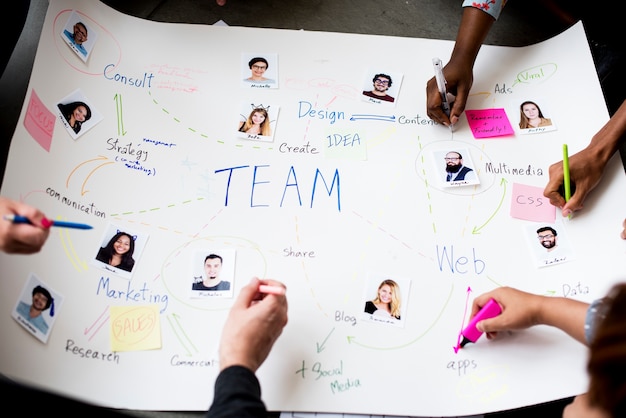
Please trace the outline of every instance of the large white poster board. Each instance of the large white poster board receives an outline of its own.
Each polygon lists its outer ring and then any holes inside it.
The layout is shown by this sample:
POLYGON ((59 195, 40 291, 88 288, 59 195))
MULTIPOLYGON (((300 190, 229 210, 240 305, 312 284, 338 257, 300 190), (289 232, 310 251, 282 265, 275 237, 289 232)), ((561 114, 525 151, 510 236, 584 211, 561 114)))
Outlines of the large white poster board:
POLYGON ((264 398, 270 410, 410 415, 465 415, 507 409, 584 392, 586 348, 554 330, 539 327, 489 343, 485 338, 456 352, 459 333, 467 322, 473 296, 501 285, 588 301, 602 295, 625 271, 624 245, 618 234, 626 201, 624 172, 617 157, 609 165, 604 181, 575 218, 563 222, 541 195, 550 163, 560 160, 562 143, 568 143, 571 154, 581 149, 608 117, 581 24, 546 42, 525 48, 484 47, 476 63, 474 92, 467 106, 472 119, 482 122, 471 129, 465 116, 454 133, 426 118, 424 86, 433 73, 431 57, 448 57, 453 43, 447 41, 313 32, 155 23, 125 16, 97 2, 51 0, 22 114, 12 142, 1 194, 39 207, 52 218, 90 224, 94 230, 54 229, 42 252, 32 256, 0 255, 3 272, 0 321, 0 371, 19 380, 105 406, 155 410, 203 410, 209 406, 218 369, 217 347, 222 323, 237 292, 252 276, 275 278, 288 284, 290 322, 259 374, 264 398), (29 302, 31 282, 47 287, 59 305, 44 337, 14 317, 18 301, 29 302), (389 278, 400 287, 399 320, 363 312, 381 282, 389 278), (113 266, 95 256, 120 231, 131 235, 134 264, 113 266), (203 258, 212 253, 223 256, 222 280, 230 283, 230 290, 192 290, 193 283, 204 281, 203 258), (518 128, 520 103, 529 100, 538 103, 553 126, 530 132, 518 128), (460 153, 476 179, 447 182, 445 169, 450 152, 460 153), (556 227, 561 255, 548 254, 536 237, 537 228, 548 225, 556 227), (255 109, 266 110, 271 129, 239 132, 239 126, 255 109), (78 132, 60 109, 73 102, 83 102, 84 122, 78 132), (80 48, 63 38, 79 21, 85 23, 88 41, 80 48), (363 95, 386 79, 391 102, 363 95), (266 80, 250 82, 253 58, 268 57, 260 66, 266 80))

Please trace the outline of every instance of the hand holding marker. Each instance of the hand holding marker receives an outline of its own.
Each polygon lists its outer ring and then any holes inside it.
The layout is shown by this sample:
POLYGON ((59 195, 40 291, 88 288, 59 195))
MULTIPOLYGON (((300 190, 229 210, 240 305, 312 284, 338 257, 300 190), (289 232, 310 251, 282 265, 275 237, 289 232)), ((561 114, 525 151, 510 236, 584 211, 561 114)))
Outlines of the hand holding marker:
POLYGON ((461 348, 470 342, 475 343, 483 333, 476 328, 477 323, 482 320, 492 318, 499 315, 502 311, 501 307, 494 299, 490 299, 476 314, 471 320, 466 328, 462 332, 463 339, 460 345, 461 348))

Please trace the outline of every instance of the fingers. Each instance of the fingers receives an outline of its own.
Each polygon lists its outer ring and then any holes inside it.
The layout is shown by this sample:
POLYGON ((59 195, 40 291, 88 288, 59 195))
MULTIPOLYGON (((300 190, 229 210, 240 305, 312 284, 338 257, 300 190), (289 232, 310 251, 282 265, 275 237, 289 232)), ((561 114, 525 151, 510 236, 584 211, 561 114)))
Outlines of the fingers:
POLYGON ((427 103, 427 114, 429 118, 440 124, 448 126, 450 125, 450 121, 449 117, 445 113, 442 108, 442 102, 441 95, 439 91, 437 85, 436 80, 433 76, 427 83, 426 91, 427 103))
POLYGON ((259 279, 257 277, 253 277, 248 284, 241 289, 240 292, 233 305, 233 309, 245 309, 250 306, 258 294, 258 287, 260 283, 259 279))
POLYGON ((626 240, 626 219, 625 219, 622 224, 623 229, 620 235, 622 239, 626 240))

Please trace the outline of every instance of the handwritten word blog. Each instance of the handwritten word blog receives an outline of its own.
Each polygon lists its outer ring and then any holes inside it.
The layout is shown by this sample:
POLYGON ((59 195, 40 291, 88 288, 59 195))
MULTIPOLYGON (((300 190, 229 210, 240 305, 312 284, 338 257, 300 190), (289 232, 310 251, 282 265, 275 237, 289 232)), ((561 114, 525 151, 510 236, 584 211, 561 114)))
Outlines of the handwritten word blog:
MULTIPOLYGON (((268 201, 258 197, 267 195, 268 190, 282 192, 279 199, 279 206, 283 207, 287 199, 297 202, 297 206, 303 206, 301 188, 295 168, 291 166, 287 171, 284 182, 275 182, 279 189, 272 185, 272 180, 267 180, 269 173, 277 172, 269 165, 256 165, 252 167, 244 165, 215 170, 215 174, 222 173, 227 174, 226 181, 224 205, 228 207, 230 195, 250 195, 250 207, 270 207, 268 201)), ((330 175, 324 175, 320 169, 315 169, 314 173, 310 174, 311 185, 309 207, 313 208, 318 194, 331 199, 336 199, 337 210, 341 211, 340 175, 338 168, 330 175)))

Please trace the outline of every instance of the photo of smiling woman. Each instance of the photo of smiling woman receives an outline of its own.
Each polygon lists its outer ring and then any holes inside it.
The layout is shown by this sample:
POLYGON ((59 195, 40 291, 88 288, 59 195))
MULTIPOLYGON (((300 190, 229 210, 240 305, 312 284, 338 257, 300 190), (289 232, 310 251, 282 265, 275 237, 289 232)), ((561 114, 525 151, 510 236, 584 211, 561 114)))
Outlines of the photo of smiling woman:
POLYGON ((135 240, 131 235, 123 231, 119 231, 111 238, 105 246, 100 248, 96 257, 97 260, 122 270, 130 272, 134 268, 135 261, 133 257, 135 246, 135 240))
POLYGON ((383 318, 399 320, 401 319, 401 298, 399 285, 394 281, 390 279, 386 279, 381 282, 377 290, 376 295, 373 299, 366 302, 364 312, 383 318))

